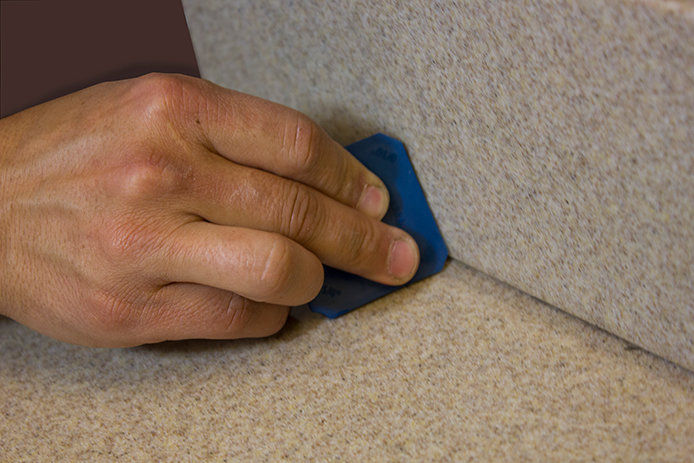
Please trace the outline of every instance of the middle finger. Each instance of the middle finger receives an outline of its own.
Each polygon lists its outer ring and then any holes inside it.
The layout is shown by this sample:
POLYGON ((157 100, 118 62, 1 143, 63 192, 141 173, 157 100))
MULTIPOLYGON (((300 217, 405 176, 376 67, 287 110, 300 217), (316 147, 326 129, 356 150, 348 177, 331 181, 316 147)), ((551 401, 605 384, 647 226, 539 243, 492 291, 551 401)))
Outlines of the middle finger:
POLYGON ((252 228, 282 234, 302 245, 315 254, 325 264, 384 284, 401 285, 413 277, 419 262, 419 252, 415 241, 403 230, 387 225, 333 199, 308 186, 267 172, 233 163, 209 151, 198 164, 203 167, 194 196, 191 201, 192 212, 215 224, 252 228))

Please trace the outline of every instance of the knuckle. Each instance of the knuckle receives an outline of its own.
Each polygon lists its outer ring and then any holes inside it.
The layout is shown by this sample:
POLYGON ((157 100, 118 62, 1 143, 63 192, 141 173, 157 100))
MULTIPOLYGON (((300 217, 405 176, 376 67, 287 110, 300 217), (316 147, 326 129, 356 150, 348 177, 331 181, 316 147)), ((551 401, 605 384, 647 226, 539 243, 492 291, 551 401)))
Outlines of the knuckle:
POLYGON ((135 79, 138 85, 145 94, 150 95, 156 98, 160 98, 169 96, 176 95, 180 92, 181 88, 185 81, 176 75, 163 73, 152 72, 135 79))
POLYGON ((264 260, 263 268, 260 277, 260 281, 265 291, 267 291, 267 298, 273 298, 282 295, 288 291, 291 286, 293 266, 292 251, 290 248, 290 244, 283 240, 277 240, 264 260))
POLYGON ((285 197, 287 198, 283 220, 283 234, 301 243, 310 243, 320 225, 321 215, 321 206, 319 201, 312 192, 298 184, 291 184, 289 193, 285 197))
POLYGON ((311 119, 305 115, 297 112, 290 120, 285 128, 284 147, 284 151, 291 167, 292 174, 304 174, 313 170, 318 160, 318 143, 319 129, 311 119))
POLYGON ((224 324, 223 325, 224 332, 232 335, 244 333, 250 325, 253 317, 253 313, 250 300, 233 293, 230 293, 223 313, 224 324))
POLYGON ((193 166, 185 166, 181 161, 153 147, 140 147, 132 155, 127 157, 112 177, 110 181, 120 196, 130 200, 138 200, 148 198, 157 198, 165 194, 179 192, 188 187, 193 173, 193 166))
POLYGON ((185 81, 179 77, 174 75, 158 73, 151 73, 134 79, 135 83, 133 89, 134 95, 134 100, 140 104, 140 116, 147 122, 154 123, 170 119, 184 90, 185 81))
POLYGON ((340 242, 344 258, 348 261, 360 268, 367 267, 378 254, 379 246, 378 233, 374 224, 367 221, 358 221, 351 226, 341 228, 341 237, 340 242))
POLYGON ((122 195, 126 198, 137 199, 148 197, 155 196, 158 192, 167 182, 164 176, 166 170, 161 167, 153 164, 146 160, 144 160, 124 167, 120 181, 120 187, 122 195))

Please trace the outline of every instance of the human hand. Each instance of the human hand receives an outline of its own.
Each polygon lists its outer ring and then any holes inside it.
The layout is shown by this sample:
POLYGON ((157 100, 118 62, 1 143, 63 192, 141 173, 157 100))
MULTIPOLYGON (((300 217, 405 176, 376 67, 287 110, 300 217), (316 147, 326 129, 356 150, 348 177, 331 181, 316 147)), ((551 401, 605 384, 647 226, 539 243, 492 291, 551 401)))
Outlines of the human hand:
POLYGON ((203 80, 179 75, 152 74, 135 79, 104 83, 34 107, 0 120, 0 312, 38 331, 64 341, 93 346, 125 346, 187 338, 223 339, 264 336, 280 330, 291 307, 313 300, 323 284, 322 263, 386 284, 403 284, 414 275, 419 259, 416 243, 405 232, 379 222, 387 209, 388 195, 381 181, 305 116, 289 108, 220 87, 203 80))

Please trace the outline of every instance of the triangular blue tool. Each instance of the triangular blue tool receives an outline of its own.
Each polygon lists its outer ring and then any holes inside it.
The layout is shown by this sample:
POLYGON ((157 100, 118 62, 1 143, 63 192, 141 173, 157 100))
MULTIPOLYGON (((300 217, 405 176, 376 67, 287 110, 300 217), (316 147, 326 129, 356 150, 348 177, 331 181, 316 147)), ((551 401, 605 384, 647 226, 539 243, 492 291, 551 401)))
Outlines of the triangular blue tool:
MULTIPOLYGON (((377 134, 346 147, 358 160, 382 179, 390 193, 390 205, 383 221, 406 231, 416 240, 420 250, 420 267, 410 283, 418 281, 441 271, 448 255, 448 251, 409 159, 404 146, 400 141, 382 134, 377 134)), ((400 286, 389 286, 378 283, 326 266, 324 284, 318 296, 308 304, 311 310, 331 318, 335 318, 366 304, 389 293, 396 291, 400 286)))

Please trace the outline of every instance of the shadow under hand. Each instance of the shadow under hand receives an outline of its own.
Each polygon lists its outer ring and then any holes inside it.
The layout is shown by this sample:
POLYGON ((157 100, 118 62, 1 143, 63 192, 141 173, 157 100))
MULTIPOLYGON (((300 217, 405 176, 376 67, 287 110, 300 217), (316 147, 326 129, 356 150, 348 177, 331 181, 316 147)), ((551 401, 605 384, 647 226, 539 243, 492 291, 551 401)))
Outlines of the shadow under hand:
POLYGON ((288 351, 290 356, 297 339, 327 320, 304 307, 293 310, 284 327, 276 334, 266 338, 231 340, 194 340, 172 341, 129 348, 90 348, 61 342, 40 334, 5 317, 0 317, 0 326, 4 330, 0 343, 0 379, 8 377, 34 384, 52 384, 51 388, 70 387, 82 387, 105 390, 126 388, 137 383, 145 383, 150 385, 167 384, 171 381, 184 381, 208 371, 227 371, 231 377, 241 368, 252 371, 270 351, 288 351))

